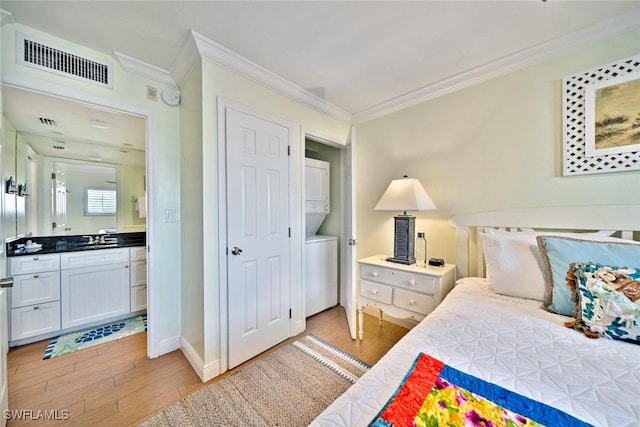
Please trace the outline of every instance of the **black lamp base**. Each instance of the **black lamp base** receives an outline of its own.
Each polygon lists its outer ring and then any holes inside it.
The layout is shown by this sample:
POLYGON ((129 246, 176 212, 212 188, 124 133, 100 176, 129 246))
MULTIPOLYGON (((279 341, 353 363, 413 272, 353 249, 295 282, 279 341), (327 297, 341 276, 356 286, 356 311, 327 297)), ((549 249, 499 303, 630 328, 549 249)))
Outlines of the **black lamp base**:
POLYGON ((394 256, 387 259, 387 261, 397 263, 408 265, 411 265, 415 263, 415 254, 414 250, 415 240, 415 217, 410 215, 399 215, 394 217, 395 221, 394 228, 394 256))
POLYGON ((395 258, 393 257, 386 258, 387 263, 388 262, 398 263, 400 264, 411 265, 415 263, 415 258, 407 260, 395 258))

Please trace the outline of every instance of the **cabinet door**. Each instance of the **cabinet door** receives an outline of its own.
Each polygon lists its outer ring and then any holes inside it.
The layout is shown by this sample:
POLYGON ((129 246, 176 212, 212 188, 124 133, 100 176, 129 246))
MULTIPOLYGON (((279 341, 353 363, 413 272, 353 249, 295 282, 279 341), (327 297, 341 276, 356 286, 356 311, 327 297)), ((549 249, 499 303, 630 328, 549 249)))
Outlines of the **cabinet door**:
POLYGON ((143 310, 146 310, 147 306, 147 286, 137 286, 131 287, 131 308, 130 306, 131 312, 135 312, 143 310))
POLYGON ((146 258, 146 247, 142 246, 143 247, 134 247, 130 248, 130 260, 133 261, 145 260, 146 258))
POLYGON ((54 272, 38 273, 27 275, 14 276, 14 285, 11 291, 11 307, 14 308, 59 300, 60 298, 60 273, 57 271, 54 272))
POLYGON ((145 285, 147 284, 147 280, 146 261, 132 261, 131 264, 130 280, 130 284, 132 287, 145 285))
POLYGON ((15 275, 34 273, 59 270, 60 266, 60 254, 46 254, 44 255, 34 255, 16 256, 10 258, 10 274, 15 275))
POLYGON ((60 303, 58 301, 50 303, 41 304, 13 309, 11 311, 11 341, 16 341, 22 339, 52 332, 60 329, 60 303))
POLYGON ((69 252, 62 253, 60 256, 60 268, 63 270, 71 268, 78 268, 103 265, 108 264, 113 264, 125 262, 129 263, 129 248, 118 248, 114 249, 101 249, 85 251, 69 252))
POLYGON ((61 274, 62 328, 79 326, 92 322, 113 317, 130 312, 129 262, 99 266, 62 270, 61 274))

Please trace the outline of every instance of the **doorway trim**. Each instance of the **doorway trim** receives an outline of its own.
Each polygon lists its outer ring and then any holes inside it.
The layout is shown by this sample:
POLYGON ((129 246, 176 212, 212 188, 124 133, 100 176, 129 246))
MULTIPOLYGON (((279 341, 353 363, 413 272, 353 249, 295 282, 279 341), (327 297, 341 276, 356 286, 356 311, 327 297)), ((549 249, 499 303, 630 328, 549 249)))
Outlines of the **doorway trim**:
MULTIPOLYGON (((345 188, 344 169, 344 150, 346 146, 346 141, 339 141, 319 132, 308 130, 301 126, 301 141, 302 147, 299 159, 302 171, 301 178, 301 189, 302 193, 299 198, 304 201, 305 178, 304 167, 306 152, 307 139, 340 150, 340 200, 344 199, 345 188)), ((338 253, 342 254, 344 242, 346 241, 344 225, 344 207, 340 206, 340 235, 338 239, 338 253)), ((338 277, 338 286, 339 292, 338 299, 338 303, 344 307, 342 295, 344 291, 344 285, 341 279, 341 274, 338 277)), ((302 211, 302 228, 305 229, 306 225, 306 217, 305 208, 303 202, 302 211)), ((302 278, 306 277, 306 267, 305 257, 302 257, 302 278)), ((306 287, 302 286, 302 295, 303 307, 306 300, 306 287)), ((302 236, 301 253, 304 253, 305 247, 305 236, 302 236)), ((338 259, 338 269, 343 268, 342 255, 338 259)), ((306 313, 304 313, 304 326, 306 329, 306 313)))
MULTIPOLYGON (((155 264, 155 254, 149 250, 155 244, 154 233, 154 223, 148 219, 155 218, 156 205, 155 194, 155 170, 151 159, 155 158, 157 149, 156 114, 150 110, 137 105, 75 89, 44 81, 11 73, 7 73, 0 84, 18 89, 102 108, 106 108, 121 113, 145 118, 145 142, 147 201, 147 217, 146 230, 147 252, 147 275, 149 283, 154 283, 155 279, 154 269, 150 267, 155 264)), ((160 323, 156 319, 160 314, 153 309, 159 296, 152 286, 148 288, 147 315, 148 322, 147 341, 147 357, 152 358, 160 356, 163 352, 162 344, 159 340, 156 325, 160 323)))

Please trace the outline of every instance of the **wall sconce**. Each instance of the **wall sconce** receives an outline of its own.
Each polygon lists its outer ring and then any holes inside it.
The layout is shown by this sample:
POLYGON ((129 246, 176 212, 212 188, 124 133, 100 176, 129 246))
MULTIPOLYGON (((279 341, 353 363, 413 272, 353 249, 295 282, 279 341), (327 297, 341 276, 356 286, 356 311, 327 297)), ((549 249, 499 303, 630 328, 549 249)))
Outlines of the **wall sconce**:
POLYGON ((392 180, 388 187, 374 208, 375 211, 403 211, 403 214, 395 216, 394 233, 394 256, 387 259, 387 261, 409 265, 415 263, 414 247, 415 243, 415 217, 411 215, 407 215, 407 211, 420 211, 433 210, 438 209, 425 190, 420 181, 414 178, 408 178, 405 174, 404 178, 392 180))

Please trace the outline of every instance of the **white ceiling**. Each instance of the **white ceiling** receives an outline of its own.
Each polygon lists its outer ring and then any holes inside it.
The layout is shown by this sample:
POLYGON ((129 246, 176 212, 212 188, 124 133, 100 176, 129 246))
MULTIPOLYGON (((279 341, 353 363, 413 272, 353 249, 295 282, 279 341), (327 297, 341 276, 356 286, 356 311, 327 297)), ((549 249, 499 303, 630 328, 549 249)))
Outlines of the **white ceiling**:
POLYGON ((3 114, 16 130, 18 130, 36 153, 45 156, 119 164, 141 166, 145 166, 145 119, 71 101, 8 87, 3 87, 3 114), (104 123, 105 128, 96 128, 91 125, 92 120, 104 123))
POLYGON ((593 34, 607 34, 616 31, 616 24, 624 20, 625 28, 640 27, 640 1, 560 1, 556 0, 468 1, 117 1, 2 1, 0 7, 9 12, 13 21, 108 54, 115 51, 171 72, 177 57, 192 30, 297 85, 307 89, 351 114, 362 114, 409 95, 490 68, 492 64, 505 64, 508 60, 552 45, 555 41, 564 40, 563 44, 577 43, 593 34))

